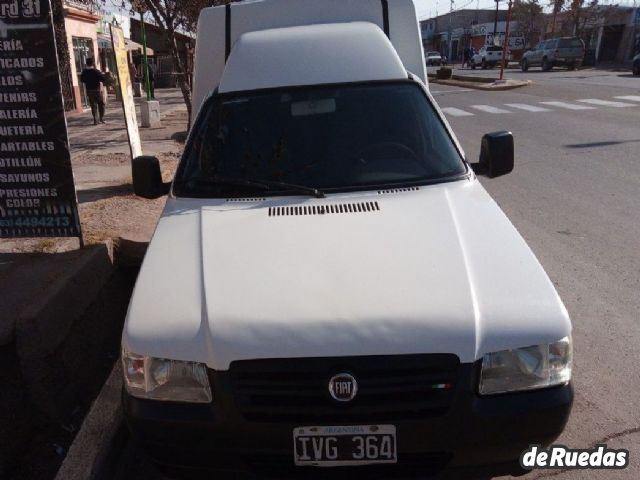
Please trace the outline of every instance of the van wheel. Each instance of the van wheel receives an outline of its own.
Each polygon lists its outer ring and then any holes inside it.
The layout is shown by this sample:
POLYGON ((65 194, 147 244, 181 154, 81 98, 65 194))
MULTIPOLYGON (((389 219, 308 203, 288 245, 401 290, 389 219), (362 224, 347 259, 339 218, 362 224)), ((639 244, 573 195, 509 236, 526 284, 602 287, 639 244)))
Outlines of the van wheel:
POLYGON ((476 69, 476 65, 474 61, 471 61, 471 69, 475 70, 476 69))
POLYGON ((576 69, 576 67, 575 63, 572 63, 568 65, 568 70, 572 71, 576 69))
POLYGON ((487 69, 487 65, 485 59, 482 59, 481 64, 482 69, 487 69))
POLYGON ((523 72, 527 72, 529 67, 528 65, 528 61, 525 59, 523 59, 521 63, 521 71, 523 72))
POLYGON ((541 66, 542 70, 546 72, 546 71, 550 71, 552 69, 552 65, 546 57, 544 58, 543 58, 541 66))

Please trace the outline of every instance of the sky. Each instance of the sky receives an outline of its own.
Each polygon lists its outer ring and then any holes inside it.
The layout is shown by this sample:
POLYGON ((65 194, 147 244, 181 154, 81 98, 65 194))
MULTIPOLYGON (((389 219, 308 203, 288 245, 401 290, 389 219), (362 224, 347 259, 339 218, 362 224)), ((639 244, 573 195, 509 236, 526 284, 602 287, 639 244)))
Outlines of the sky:
MULTIPOLYGON (((450 0, 414 0, 414 1, 419 19, 424 19, 436 16, 436 9, 439 14, 444 14, 450 12, 451 4, 450 0)), ((495 8, 495 0, 458 0, 454 2, 454 9, 460 9, 464 8, 473 9, 477 8, 486 9, 495 8)), ((506 8, 506 0, 504 3, 506 8)), ((502 5, 501 8, 505 8, 502 5)))
MULTIPOLYGON (((449 12, 451 8, 451 0, 413 0, 416 6, 418 18, 422 20, 436 16, 436 11, 441 15, 449 12)), ((469 9, 491 9, 495 8, 495 0, 454 0, 454 10, 466 8, 469 9)), ((599 4, 608 5, 632 6, 637 5, 638 0, 599 0, 599 4)), ((546 12, 548 9, 549 0, 539 0, 541 5, 544 7, 546 12)), ((507 0, 500 0, 500 9, 507 9, 507 0)))

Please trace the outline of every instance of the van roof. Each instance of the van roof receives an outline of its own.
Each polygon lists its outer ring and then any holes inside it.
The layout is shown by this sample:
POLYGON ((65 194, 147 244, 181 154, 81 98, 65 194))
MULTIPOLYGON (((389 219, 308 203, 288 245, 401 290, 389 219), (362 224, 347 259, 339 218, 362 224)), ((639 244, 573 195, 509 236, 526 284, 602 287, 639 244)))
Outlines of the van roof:
POLYGON ((218 88, 220 93, 293 86, 403 79, 407 78, 407 73, 395 49, 387 37, 378 26, 368 22, 350 22, 289 27, 250 32, 241 35, 231 51, 218 88))

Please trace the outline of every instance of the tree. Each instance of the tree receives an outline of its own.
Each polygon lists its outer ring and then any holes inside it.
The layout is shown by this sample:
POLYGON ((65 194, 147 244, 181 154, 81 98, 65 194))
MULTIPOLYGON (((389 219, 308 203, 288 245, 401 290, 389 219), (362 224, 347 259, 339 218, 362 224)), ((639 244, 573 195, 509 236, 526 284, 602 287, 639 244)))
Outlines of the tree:
POLYGON ((549 4, 552 8, 552 19, 551 36, 554 36, 556 29, 556 20, 557 16, 562 10, 564 6, 566 0, 550 0, 549 4))
POLYGON ((534 35, 540 33, 542 29, 544 17, 543 14, 543 9, 538 0, 515 0, 512 10, 512 19, 518 23, 518 27, 525 40, 525 45, 531 45, 534 40, 534 35))
POLYGON ((177 34, 181 32, 191 32, 195 33, 198 15, 202 8, 229 3, 230 0, 133 0, 131 3, 134 11, 144 13, 149 12, 156 26, 164 30, 164 37, 165 43, 172 56, 174 69, 177 75, 178 84, 181 90, 188 112, 190 125, 192 110, 192 94, 188 71, 185 58, 180 51, 177 38, 177 34))

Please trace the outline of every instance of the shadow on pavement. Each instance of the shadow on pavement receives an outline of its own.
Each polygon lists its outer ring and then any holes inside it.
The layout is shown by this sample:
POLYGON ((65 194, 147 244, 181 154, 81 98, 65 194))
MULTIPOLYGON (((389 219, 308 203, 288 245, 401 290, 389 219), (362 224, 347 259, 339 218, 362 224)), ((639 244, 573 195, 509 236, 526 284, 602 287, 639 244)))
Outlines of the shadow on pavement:
POLYGON ((188 135, 188 131, 180 131, 182 132, 177 132, 173 134, 170 138, 175 141, 183 144, 185 143, 188 135))
POLYGON ((620 144, 640 142, 640 140, 626 140, 624 141, 605 141, 585 143, 579 144, 575 144, 565 145, 566 148, 585 148, 602 147, 616 145, 620 144))
POLYGON ((77 191, 78 203, 85 203, 112 197, 132 195, 134 193, 132 184, 121 184, 123 185, 107 186, 89 189, 81 190, 77 191))

